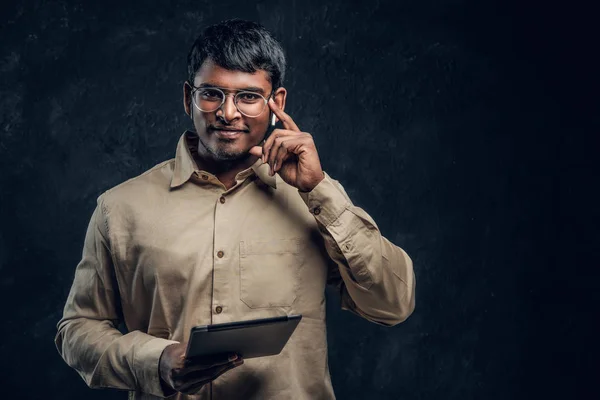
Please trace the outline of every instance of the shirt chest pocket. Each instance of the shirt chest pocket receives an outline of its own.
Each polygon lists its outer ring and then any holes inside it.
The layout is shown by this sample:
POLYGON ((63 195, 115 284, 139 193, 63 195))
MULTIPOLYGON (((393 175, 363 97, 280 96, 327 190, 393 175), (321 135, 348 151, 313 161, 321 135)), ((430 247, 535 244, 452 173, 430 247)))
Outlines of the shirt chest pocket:
POLYGON ((240 242, 240 298, 249 308, 290 307, 296 298, 298 289, 299 270, 301 266, 300 253, 300 239, 293 239, 245 240, 240 242))

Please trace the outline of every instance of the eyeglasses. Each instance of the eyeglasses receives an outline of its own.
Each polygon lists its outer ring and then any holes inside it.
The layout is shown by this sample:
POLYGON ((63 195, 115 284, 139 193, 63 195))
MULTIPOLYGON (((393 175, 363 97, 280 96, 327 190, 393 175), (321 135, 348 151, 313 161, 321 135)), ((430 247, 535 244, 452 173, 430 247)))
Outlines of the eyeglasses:
MULTIPOLYGON (((214 87, 196 87, 191 85, 193 89, 191 94, 193 103, 198 110, 204 112, 213 112, 221 108, 225 101, 226 95, 222 88, 214 87)), ((253 118, 262 114, 266 107, 268 100, 273 93, 267 98, 256 92, 243 90, 241 91, 235 91, 234 99, 234 103, 238 111, 245 116, 253 118)))

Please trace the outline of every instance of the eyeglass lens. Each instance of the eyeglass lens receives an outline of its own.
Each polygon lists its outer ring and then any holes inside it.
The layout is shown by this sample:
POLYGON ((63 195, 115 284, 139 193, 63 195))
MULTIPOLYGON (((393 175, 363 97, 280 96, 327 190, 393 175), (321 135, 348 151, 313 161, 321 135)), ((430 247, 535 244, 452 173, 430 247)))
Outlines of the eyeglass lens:
MULTIPOLYGON (((263 111, 267 102, 265 98, 258 93, 246 91, 241 91, 236 93, 234 98, 234 102, 238 110, 243 114, 250 117, 255 117, 261 114, 263 111)), ((194 97, 195 102, 199 109, 204 112, 212 112, 218 109, 224 102, 225 95, 223 91, 213 88, 203 88, 196 91, 194 97)))

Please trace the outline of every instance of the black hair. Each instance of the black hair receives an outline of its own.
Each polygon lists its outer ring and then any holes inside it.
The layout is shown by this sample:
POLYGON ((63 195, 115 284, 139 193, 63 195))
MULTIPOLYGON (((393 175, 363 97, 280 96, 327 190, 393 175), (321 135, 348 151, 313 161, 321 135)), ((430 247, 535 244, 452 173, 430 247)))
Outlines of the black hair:
POLYGON ((226 69, 252 73, 262 69, 268 73, 273 90, 277 89, 283 85, 286 63, 285 56, 280 43, 261 25, 255 22, 236 19, 232 19, 207 27, 195 41, 188 55, 188 79, 192 86, 196 74, 204 62, 209 59, 221 67, 226 69))

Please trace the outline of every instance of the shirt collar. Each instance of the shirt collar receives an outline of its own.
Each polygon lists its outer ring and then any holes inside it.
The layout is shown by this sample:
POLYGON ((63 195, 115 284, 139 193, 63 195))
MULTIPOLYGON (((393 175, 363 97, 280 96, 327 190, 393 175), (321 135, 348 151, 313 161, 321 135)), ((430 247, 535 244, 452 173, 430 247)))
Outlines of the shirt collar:
POLYGON ((270 169, 268 163, 263 163, 261 158, 257 158, 259 159, 251 166, 251 168, 261 181, 275 189, 277 188, 276 183, 276 175, 270 176, 269 173, 270 169))
MULTIPOLYGON (((196 145, 194 139, 196 133, 186 130, 179 139, 176 150, 174 170, 170 185, 171 189, 180 186, 187 182, 196 171, 198 171, 198 167, 192 155, 192 151, 196 152, 196 145)), ((276 189, 276 176, 269 176, 269 168, 268 164, 262 162, 261 158, 258 158, 256 162, 249 168, 239 173, 235 178, 244 179, 254 173, 261 181, 275 189, 276 189)))

